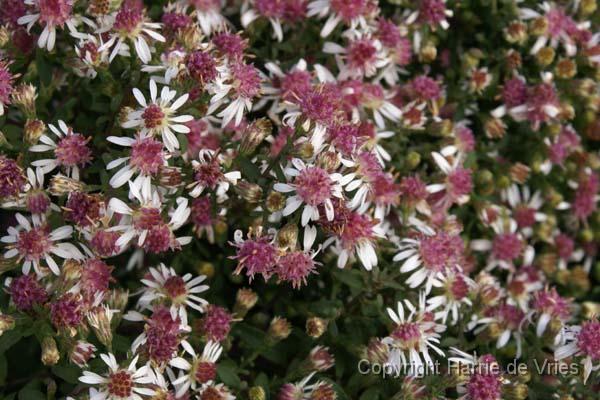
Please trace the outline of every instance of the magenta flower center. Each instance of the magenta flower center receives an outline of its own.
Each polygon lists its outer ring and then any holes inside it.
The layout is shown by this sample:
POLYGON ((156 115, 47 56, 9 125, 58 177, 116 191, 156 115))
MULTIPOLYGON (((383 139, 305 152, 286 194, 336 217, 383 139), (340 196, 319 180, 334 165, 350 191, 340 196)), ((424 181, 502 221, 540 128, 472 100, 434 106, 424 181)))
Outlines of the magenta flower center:
POLYGON ((392 337, 398 341, 401 348, 404 349, 408 349, 415 348, 418 352, 418 344, 421 338, 421 331, 418 323, 412 322, 407 322, 402 324, 397 325, 391 334, 392 337))
POLYGON ((133 381, 132 376, 130 372, 124 370, 120 370, 109 375, 109 381, 107 384, 108 393, 113 396, 119 398, 128 398, 132 395, 133 391, 133 381))
POLYGON ((600 322, 596 321, 588 321, 583 323, 580 331, 577 336, 577 343, 580 350, 586 355, 592 358, 593 362, 600 359, 600 322))
POLYGON ((149 104, 145 109, 142 114, 142 118, 144 121, 145 127, 149 129, 153 129, 161 126, 164 122, 165 114, 160 106, 153 104, 149 104))
POLYGON ((68 20, 71 15, 73 4, 73 0, 39 0, 38 4, 40 12, 40 21, 50 26, 62 26, 68 20))
POLYGON ((152 138, 146 138, 137 141, 132 145, 131 156, 129 162, 132 167, 137 168, 144 174, 149 175, 153 175, 159 172, 160 168, 164 163, 163 144, 159 141, 152 138))
POLYGON ((372 63, 376 60, 376 56, 377 50, 373 43, 373 41, 369 39, 360 39, 351 43, 350 47, 349 47, 347 56, 350 67, 356 69, 364 69, 368 65, 372 63))
POLYGON ((298 196, 307 204, 313 206, 317 206, 323 203, 331 197, 332 187, 332 181, 327 172, 318 167, 309 167, 300 171, 300 174, 296 177, 294 182, 298 196))
POLYGON ((43 227, 35 227, 28 231, 21 231, 18 238, 17 245, 20 255, 28 261, 36 261, 44 257, 49 253, 52 243, 49 237, 47 229, 43 227))
POLYGON ((516 234, 512 233, 507 233, 503 234, 500 234, 495 237, 492 244, 492 253, 494 257, 500 260, 505 261, 511 261, 517 258, 521 255, 523 249, 523 245, 522 241, 516 234))
POLYGON ((365 13, 368 5, 366 0, 331 0, 330 2, 332 10, 341 17, 347 23, 351 22, 353 19, 357 18, 365 13))
POLYGON ((67 167, 82 166, 91 161, 92 157, 92 151, 89 149, 88 144, 89 139, 79 134, 75 133, 66 136, 59 141, 55 150, 56 159, 59 164, 67 167))
POLYGON ((169 298, 175 301, 181 297, 185 297, 187 294, 187 289, 184 280, 180 277, 175 275, 168 278, 165 282, 163 286, 164 289, 169 298))

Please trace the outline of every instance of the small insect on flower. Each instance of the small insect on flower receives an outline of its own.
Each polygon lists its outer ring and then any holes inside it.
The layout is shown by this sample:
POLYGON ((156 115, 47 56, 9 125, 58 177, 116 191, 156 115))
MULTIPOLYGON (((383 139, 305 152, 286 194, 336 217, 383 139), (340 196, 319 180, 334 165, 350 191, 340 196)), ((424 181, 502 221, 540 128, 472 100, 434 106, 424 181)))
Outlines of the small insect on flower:
POLYGON ((18 212, 15 216, 19 225, 8 228, 8 235, 1 238, 1 242, 7 244, 7 250, 4 254, 4 258, 10 258, 17 257, 18 262, 23 261, 22 270, 24 274, 28 274, 32 267, 39 276, 44 276, 47 272, 43 265, 43 261, 54 274, 59 275, 60 271, 59 267, 53 257, 57 256, 64 259, 71 259, 82 260, 84 257, 80 250, 72 243, 64 242, 58 242, 71 237, 73 230, 72 226, 64 226, 53 230, 43 221, 38 216, 33 215, 30 220, 18 212))
POLYGON ((171 152, 179 148, 179 142, 173 132, 186 134, 190 132, 190 128, 183 124, 193 120, 192 115, 176 115, 177 110, 187 102, 189 95, 185 94, 173 101, 177 92, 171 89, 167 86, 163 86, 159 97, 156 81, 150 79, 150 102, 148 103, 140 90, 136 88, 133 89, 133 93, 138 103, 142 107, 128 114, 126 121, 121 125, 125 128, 132 128, 139 129, 142 138, 149 136, 153 136, 160 135, 166 148, 171 152))
POLYGON ((56 32, 57 28, 61 28, 66 24, 71 34, 76 32, 72 11, 74 0, 25 0, 24 3, 35 10, 33 14, 28 14, 23 16, 18 19, 18 24, 27 26, 28 33, 36 22, 44 26, 37 42, 40 48, 45 48, 49 51, 53 51, 56 40, 56 32))
POLYGON ((84 371, 83 374, 79 379, 82 383, 93 385, 89 390, 90 400, 139 400, 155 395, 154 391, 146 386, 153 383, 152 377, 148 372, 148 366, 136 367, 139 356, 135 356, 127 368, 120 367, 112 353, 101 354, 100 357, 108 367, 107 373, 102 375, 89 371, 84 371))
POLYGON ((40 167, 43 173, 46 174, 59 167, 65 170, 67 176, 79 181, 80 172, 79 169, 92 161, 92 151, 89 146, 90 137, 86 137, 79 133, 74 132, 72 128, 68 127, 64 121, 58 120, 58 128, 52 124, 47 124, 51 131, 60 139, 56 142, 44 133, 40 138, 41 144, 37 144, 30 147, 30 151, 35 152, 39 152, 54 151, 54 159, 45 159, 33 161, 31 164, 36 167, 40 167))

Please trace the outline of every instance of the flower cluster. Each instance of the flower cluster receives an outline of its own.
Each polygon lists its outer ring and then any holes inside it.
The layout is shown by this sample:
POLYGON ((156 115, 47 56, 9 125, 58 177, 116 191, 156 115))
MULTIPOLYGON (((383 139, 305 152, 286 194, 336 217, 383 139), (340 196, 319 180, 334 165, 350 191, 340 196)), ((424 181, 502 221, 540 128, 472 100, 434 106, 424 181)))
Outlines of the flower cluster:
POLYGON ((593 398, 600 374, 600 305, 594 302, 600 277, 597 255, 600 238, 600 134, 600 25, 594 0, 535 2, 356 0, 0 0, 0 203, 3 219, 1 271, 5 294, 0 301, 0 346, 7 354, 0 358, 0 395, 36 398, 41 396, 91 400, 190 399, 312 400, 449 398, 483 400, 542 398, 593 398), (554 362, 567 370, 510 372, 502 368, 511 361, 554 362), (2 364, 19 364, 36 342, 41 349, 41 362, 6 371, 2 364), (398 378, 389 382, 363 373, 364 362, 398 378))

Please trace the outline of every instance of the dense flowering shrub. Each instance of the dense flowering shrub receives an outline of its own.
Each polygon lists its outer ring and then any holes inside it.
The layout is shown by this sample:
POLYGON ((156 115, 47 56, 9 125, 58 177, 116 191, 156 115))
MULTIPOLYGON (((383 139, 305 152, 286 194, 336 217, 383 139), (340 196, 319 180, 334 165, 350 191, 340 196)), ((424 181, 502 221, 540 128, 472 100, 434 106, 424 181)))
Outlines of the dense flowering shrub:
POLYGON ((600 379, 600 264, 596 261, 600 236, 599 188, 600 154, 600 17, 595 0, 559 0, 555 2, 493 0, 0 0, 0 205, 1 209, 0 390, 1 399, 182 400, 338 400, 437 399, 497 400, 597 398, 600 379))

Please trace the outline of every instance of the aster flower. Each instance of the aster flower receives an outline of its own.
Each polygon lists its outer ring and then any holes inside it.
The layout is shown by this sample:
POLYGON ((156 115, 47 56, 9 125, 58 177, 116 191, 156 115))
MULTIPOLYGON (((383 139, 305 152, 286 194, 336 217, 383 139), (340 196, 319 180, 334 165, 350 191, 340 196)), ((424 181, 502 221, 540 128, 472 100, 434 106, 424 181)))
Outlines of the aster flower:
POLYGON ((367 28, 367 18, 376 8, 374 2, 367 0, 352 0, 348 1, 342 0, 316 0, 308 3, 308 8, 307 17, 317 16, 320 18, 328 17, 321 30, 320 37, 326 37, 330 35, 337 26, 342 22, 350 27, 350 29, 367 28))
POLYGON ((152 74, 157 73, 162 73, 162 75, 152 75, 150 79, 164 85, 169 85, 173 79, 175 79, 181 72, 185 70, 185 66, 186 52, 178 49, 170 49, 162 53, 160 57, 160 64, 154 65, 146 65, 141 68, 142 71, 152 74))
POLYGON ((509 270, 514 269, 514 262, 522 256, 529 259, 534 258, 531 256, 533 248, 526 245, 523 236, 517 231, 518 225, 515 220, 508 218, 498 218, 490 224, 495 234, 494 240, 482 239, 476 239, 471 242, 471 249, 478 251, 490 252, 487 268, 491 269, 498 267, 509 270))
POLYGON ((23 311, 30 311, 34 306, 44 304, 48 299, 48 294, 46 289, 37 279, 35 275, 29 274, 24 274, 13 279, 7 278, 5 282, 12 301, 18 310, 23 311))
POLYGON ((570 309, 571 307, 571 300, 561 297, 557 292, 555 288, 548 288, 548 287, 543 290, 535 293, 532 300, 532 314, 536 315, 538 319, 536 326, 536 334, 541 337, 544 333, 552 321, 557 321, 562 325, 570 319, 571 315, 570 309))
POLYGON ((404 305, 398 301, 397 311, 390 308, 386 309, 392 321, 396 324, 389 336, 383 339, 383 343, 390 347, 389 364, 399 371, 405 371, 404 367, 408 366, 407 374, 417 376, 425 374, 427 370, 433 368, 433 361, 428 351, 432 350, 440 356, 444 356, 443 351, 437 347, 440 341, 440 334, 447 328, 443 325, 435 322, 433 313, 426 312, 425 297, 422 292, 419 296, 419 304, 417 309, 409 300, 404 300, 404 305), (410 312, 406 316, 405 312, 410 312))
POLYGON ((594 365, 600 358, 600 322, 596 319, 587 321, 578 326, 569 326, 564 328, 562 333, 564 344, 555 349, 554 356, 555 360, 562 360, 574 356, 578 358, 583 365, 584 369, 583 374, 583 382, 585 383, 592 372, 600 369, 600 364, 594 365))
POLYGON ((166 39, 156 31, 160 29, 160 23, 148 22, 144 14, 145 12, 142 6, 133 1, 124 1, 117 13, 110 18, 110 24, 96 32, 101 34, 109 31, 109 38, 104 44, 99 47, 99 51, 107 50, 112 48, 109 58, 110 62, 119 54, 128 49, 127 42, 132 44, 140 60, 146 64, 151 60, 152 56, 151 48, 148 43, 153 41, 164 42, 166 39))
POLYGON ((301 220, 302 226, 306 226, 311 221, 317 221, 320 217, 319 206, 323 206, 325 210, 325 215, 329 221, 333 220, 334 216, 333 198, 343 198, 342 190, 340 184, 343 180, 342 174, 336 173, 331 174, 319 167, 308 165, 298 158, 294 158, 291 162, 293 165, 285 169, 285 173, 288 177, 293 178, 293 183, 275 183, 274 188, 277 192, 288 193, 295 192, 294 195, 286 199, 286 206, 282 212, 284 216, 290 215, 300 208, 304 204, 301 220))
POLYGON ((399 251, 393 259, 395 261, 403 261, 400 272, 404 273, 413 272, 406 282, 413 289, 425 283, 425 294, 429 293, 433 287, 442 287, 445 279, 446 269, 453 270, 459 267, 463 258, 464 246, 462 239, 458 235, 442 231, 437 231, 412 217, 409 221, 417 228, 417 234, 412 237, 405 238, 400 241, 399 251))
POLYGON ((406 20, 410 23, 417 21, 434 29, 439 26, 446 31, 449 27, 448 18, 453 16, 453 11, 446 8, 446 0, 423 0, 419 2, 420 6, 418 10, 412 13, 406 20))
POLYGON ((108 206, 111 211, 126 216, 119 224, 110 229, 122 233, 115 245, 119 247, 125 246, 135 238, 137 238, 136 244, 148 251, 155 253, 160 253, 172 249, 177 249, 190 242, 191 237, 175 237, 174 231, 183 225, 189 217, 190 213, 187 200, 181 197, 176 200, 177 206, 171 213, 170 219, 167 223, 162 216, 163 206, 158 192, 151 188, 150 181, 146 179, 138 185, 130 182, 130 192, 140 205, 132 208, 121 200, 116 198, 111 199, 108 206))
POLYGON ((156 393, 145 385, 153 383, 151 375, 148 374, 148 366, 136 367, 139 356, 135 356, 127 368, 120 367, 112 353, 101 354, 100 357, 108 367, 108 371, 104 376, 90 371, 84 371, 79 380, 83 383, 90 385, 89 395, 91 400, 139 400, 152 396, 156 393))
POLYGON ((221 126, 224 127, 233 121, 235 126, 239 126, 242 121, 245 112, 250 112, 252 109, 252 99, 261 93, 261 82, 262 78, 258 71, 253 65, 245 63, 241 61, 234 61, 229 65, 222 78, 217 80, 211 87, 210 90, 213 94, 210 101, 210 105, 207 111, 207 115, 211 115, 222 106, 228 104, 216 116, 222 119, 221 126))
POLYGON ((457 386, 458 393, 463 395, 459 399, 470 400, 498 400, 502 399, 502 387, 504 382, 501 373, 500 367, 493 355, 487 354, 479 357, 475 354, 471 355, 456 348, 452 347, 450 351, 452 355, 448 358, 451 368, 466 372, 466 380, 457 386))
POLYGON ((10 97, 13 90, 13 81, 15 77, 9 69, 10 62, 8 62, 0 58, 0 116, 4 115, 5 108, 10 102, 10 97))
POLYGON ((450 316, 451 318, 448 324, 455 325, 459 320, 461 308, 465 306, 473 306, 469 296, 470 292, 476 287, 476 283, 461 271, 455 268, 453 271, 447 271, 440 280, 442 284, 442 290, 441 294, 431 297, 427 301, 427 311, 435 311, 435 320, 440 320, 444 325, 450 316))
POLYGON ((56 32, 57 28, 62 28, 65 24, 71 33, 76 32, 75 23, 72 13, 73 5, 73 0, 25 0, 24 3, 35 10, 33 14, 26 14, 18 19, 18 24, 27 26, 28 33, 36 22, 44 27, 38 39, 37 43, 40 48, 45 48, 49 51, 53 51, 56 40, 56 32))
POLYGON ((4 155, 0 155, 0 198, 3 200, 19 195, 26 185, 26 179, 22 169, 12 158, 8 158, 4 155))
POLYGON ((208 285, 200 284, 206 279, 206 275, 200 275, 194 278, 188 273, 181 277, 177 275, 174 269, 167 267, 162 263, 155 267, 151 267, 147 276, 140 281, 146 286, 138 302, 138 307, 142 309, 151 309, 156 302, 166 302, 170 307, 172 313, 179 316, 184 324, 187 324, 187 308, 189 307, 203 313, 208 302, 197 295, 209 289, 208 285))
POLYGON ((77 63, 73 70, 79 75, 93 80, 96 77, 98 68, 108 64, 109 62, 109 54, 107 49, 101 50, 103 44, 102 35, 97 36, 89 34, 81 34, 79 42, 75 47, 75 51, 77 55, 77 63))
POLYGON ((45 134, 40 137, 41 144, 37 144, 30 147, 30 151, 35 152, 40 152, 53 151, 55 158, 38 160, 32 162, 32 166, 39 167, 45 175, 58 167, 66 170, 66 175, 74 179, 79 180, 79 169, 89 163, 92 159, 92 151, 89 147, 88 143, 91 137, 86 137, 79 133, 74 132, 72 128, 68 127, 64 121, 58 120, 58 128, 52 124, 48 124, 48 126, 58 139, 57 143, 45 134))
MULTIPOLYGON (((44 174, 41 168, 36 168, 35 171, 29 167, 27 170, 27 182, 23 187, 23 192, 19 193, 17 197, 8 201, 2 203, 3 206, 12 208, 23 207, 32 214, 36 214, 43 219, 50 210, 56 211, 60 211, 59 207, 52 203, 44 188, 44 174)), ((7 169, 5 172, 11 172, 10 168, 7 164, 7 169)))
POLYGON ((338 62, 340 71, 338 79, 343 80, 350 78, 354 78, 359 79, 365 77, 371 77, 375 75, 377 71, 385 67, 390 61, 379 40, 367 36, 351 39, 345 48, 334 42, 326 42, 322 50, 326 53, 335 55, 338 62))
POLYGON ((283 19, 285 11, 285 5, 284 1, 278 0, 245 0, 242 6, 241 15, 241 22, 243 27, 246 28, 255 20, 261 17, 264 17, 268 19, 274 32, 274 36, 280 43, 283 39, 283 31, 281 21, 283 19))
POLYGON ((168 165, 167 162, 169 155, 165 152, 163 143, 155 139, 151 136, 147 136, 143 134, 139 134, 135 138, 110 136, 106 139, 112 143, 131 148, 130 156, 115 159, 106 165, 107 170, 113 169, 121 165, 126 164, 114 174, 109 182, 113 187, 117 188, 122 186, 126 183, 137 173, 142 177, 155 176, 159 173, 162 167, 168 165))
POLYGON ((506 346, 512 337, 516 343, 516 357, 520 359, 522 352, 522 344, 523 338, 522 334, 523 328, 527 321, 525 313, 517 306, 503 302, 495 306, 487 308, 484 312, 482 316, 477 315, 473 315, 471 320, 467 325, 467 329, 473 330, 476 335, 487 329, 496 339, 496 348, 500 349, 506 346))
POLYGON ((220 356, 223 350, 222 346, 217 342, 209 341, 204 347, 202 354, 198 355, 191 345, 186 342, 181 342, 186 353, 192 357, 191 362, 182 357, 175 357, 168 363, 173 367, 177 368, 183 372, 178 378, 173 381, 174 385, 179 386, 175 396, 180 397, 190 388, 194 390, 201 385, 214 381, 216 377, 216 363, 220 356))
POLYGON ((43 261, 54 274, 59 275, 61 271, 53 256, 57 256, 64 259, 72 259, 81 260, 84 256, 77 247, 70 243, 61 241, 71 237, 73 230, 71 226, 64 226, 53 230, 43 221, 38 216, 34 215, 29 219, 18 212, 15 216, 19 224, 15 227, 12 226, 8 228, 8 235, 1 238, 0 241, 6 244, 8 249, 4 254, 4 258, 10 258, 17 257, 18 262, 23 261, 22 270, 24 274, 28 274, 32 267, 37 274, 41 276, 45 275, 46 273, 43 267, 43 261))
POLYGON ((278 251, 274 244, 274 238, 268 235, 261 235, 260 231, 256 233, 250 231, 246 240, 243 239, 243 234, 241 230, 236 230, 234 234, 234 242, 229 243, 236 248, 236 255, 230 258, 237 260, 238 265, 234 273, 239 274, 244 269, 246 269, 245 274, 252 280, 255 274, 261 274, 265 280, 268 280, 273 273, 273 269, 279 257, 278 251))
POLYGON ((192 115, 183 115, 175 116, 177 110, 183 106, 189 98, 189 94, 184 94, 172 102, 176 95, 176 90, 170 90, 168 86, 163 86, 159 97, 158 90, 155 80, 150 80, 150 102, 148 103, 140 90, 134 87, 133 93, 141 108, 129 114, 126 121, 121 125, 125 128, 133 128, 140 129, 141 137, 160 135, 166 148, 171 152, 179 148, 179 143, 173 131, 179 133, 190 133, 190 128, 182 124, 193 120, 192 115))
POLYGON ((197 390, 199 400, 200 399, 207 399, 230 400, 235 400, 236 397, 232 394, 229 388, 222 383, 217 384, 211 381, 201 385, 197 390))
POLYGON ((461 205, 469 201, 469 195, 473 187, 471 175, 471 170, 462 166, 462 161, 460 157, 455 158, 451 165, 442 153, 432 152, 431 154, 436 164, 446 177, 443 183, 432 184, 427 186, 429 192, 437 197, 436 201, 437 207, 446 208, 455 203, 461 205))
POLYGON ((518 227, 523 233, 527 237, 531 236, 533 232, 532 228, 536 222, 544 222, 547 218, 546 214, 539 211, 544 203, 541 192, 537 191, 532 194, 530 188, 525 185, 520 187, 515 184, 504 190, 501 194, 502 198, 509 204, 512 209, 512 213, 513 217, 517 223, 518 227))
POLYGON ((238 180, 242 178, 240 171, 235 171, 223 172, 222 164, 224 160, 222 154, 209 150, 201 150, 198 155, 198 160, 193 160, 192 165, 194 169, 194 182, 188 185, 188 189, 191 189, 190 194, 193 197, 198 197, 207 189, 214 190, 217 196, 218 201, 221 202, 227 198, 226 195, 231 185, 236 185, 238 180))
POLYGON ((223 16, 222 9, 224 5, 222 0, 191 0, 190 3, 195 8, 194 13, 196 17, 204 35, 209 36, 214 33, 222 30, 226 27, 228 22, 223 16))

